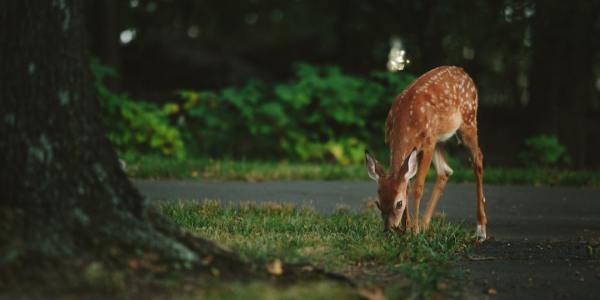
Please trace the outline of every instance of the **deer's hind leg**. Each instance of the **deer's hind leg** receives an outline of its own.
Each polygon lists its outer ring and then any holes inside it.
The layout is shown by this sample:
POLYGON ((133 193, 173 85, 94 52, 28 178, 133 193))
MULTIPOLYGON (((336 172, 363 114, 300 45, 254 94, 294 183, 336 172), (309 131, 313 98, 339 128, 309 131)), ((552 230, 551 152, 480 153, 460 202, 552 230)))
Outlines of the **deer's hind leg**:
POLYGON ((428 227, 438 202, 438 201, 442 194, 447 182, 453 171, 447 163, 442 152, 442 150, 439 145, 435 150, 433 157, 433 163, 436 169, 437 177, 436 182, 429 201, 426 208, 423 219, 423 228, 426 230, 428 227))
POLYGON ((486 229, 487 219, 484 206, 485 200, 483 192, 483 155, 479 147, 478 142, 477 129, 475 125, 464 125, 459 130, 464 144, 470 153, 476 181, 477 205, 477 220, 476 237, 478 242, 483 242, 487 238, 486 229))

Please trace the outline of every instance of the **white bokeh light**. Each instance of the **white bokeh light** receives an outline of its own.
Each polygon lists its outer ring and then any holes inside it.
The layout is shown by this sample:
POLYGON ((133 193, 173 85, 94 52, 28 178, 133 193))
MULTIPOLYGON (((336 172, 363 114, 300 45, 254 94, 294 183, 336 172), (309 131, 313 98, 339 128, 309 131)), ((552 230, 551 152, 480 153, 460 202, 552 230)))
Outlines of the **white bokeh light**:
POLYGON ((124 45, 129 43, 134 39, 135 39, 136 34, 136 30, 134 29, 126 29, 120 33, 120 40, 121 44, 125 44, 124 45))
POLYGON ((406 53, 403 48, 402 41, 397 37, 393 37, 391 40, 391 48, 388 56, 388 60, 387 67, 390 72, 394 72, 403 70, 411 61, 405 58, 406 53))

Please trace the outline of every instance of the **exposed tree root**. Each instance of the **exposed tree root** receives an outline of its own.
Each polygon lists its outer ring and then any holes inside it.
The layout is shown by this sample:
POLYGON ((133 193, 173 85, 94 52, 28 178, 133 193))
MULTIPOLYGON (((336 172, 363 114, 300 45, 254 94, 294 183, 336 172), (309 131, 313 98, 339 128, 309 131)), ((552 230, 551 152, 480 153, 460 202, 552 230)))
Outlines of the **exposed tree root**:
MULTIPOLYGON (((356 287, 355 283, 346 276, 324 270, 308 264, 289 264, 281 263, 281 272, 274 272, 268 268, 270 261, 246 261, 237 254, 181 228, 152 208, 148 208, 146 215, 139 219, 127 214, 119 215, 107 222, 107 227, 100 228, 94 233, 86 229, 86 236, 81 236, 77 242, 78 248, 71 251, 74 255, 67 257, 48 256, 43 253, 21 252, 17 249, 18 257, 6 261, 6 256, 2 257, 2 273, 0 277, 0 289, 14 295, 33 293, 38 295, 59 294, 69 291, 79 291, 97 293, 114 293, 125 285, 131 291, 143 292, 149 289, 166 290, 161 281, 166 278, 175 279, 175 285, 193 281, 197 286, 216 281, 235 281, 248 282, 261 279, 282 286, 307 281, 327 280, 340 283, 349 287, 356 287), (125 225, 121 229, 108 225, 111 223, 125 225)), ((11 252, 4 248, 3 255, 11 252)), ((69 235, 61 235, 70 239, 69 235)))

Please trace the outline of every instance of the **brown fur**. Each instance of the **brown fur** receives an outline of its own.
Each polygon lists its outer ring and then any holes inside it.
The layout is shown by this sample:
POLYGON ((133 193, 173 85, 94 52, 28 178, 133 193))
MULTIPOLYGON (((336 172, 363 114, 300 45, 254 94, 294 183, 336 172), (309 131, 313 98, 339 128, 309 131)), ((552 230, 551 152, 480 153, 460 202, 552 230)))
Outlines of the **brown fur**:
POLYGON ((406 215, 403 225, 408 223, 408 214, 394 207, 399 198, 407 202, 407 181, 404 175, 407 173, 408 157, 414 149, 422 154, 414 185, 414 231, 419 232, 419 205, 423 190, 425 178, 433 157, 437 154, 436 167, 439 176, 426 212, 424 224, 426 226, 451 172, 440 150, 435 148, 438 142, 449 137, 457 131, 471 154, 477 185, 477 215, 478 225, 483 228, 483 238, 485 238, 485 225, 487 221, 484 210, 482 182, 483 170, 483 156, 478 146, 477 129, 477 92, 473 81, 462 68, 451 66, 442 66, 429 71, 410 84, 395 100, 388 114, 385 126, 385 142, 390 146, 390 170, 387 176, 380 165, 376 169, 381 171, 378 182, 379 206, 384 216, 386 228, 391 224, 395 227, 398 215, 406 215))

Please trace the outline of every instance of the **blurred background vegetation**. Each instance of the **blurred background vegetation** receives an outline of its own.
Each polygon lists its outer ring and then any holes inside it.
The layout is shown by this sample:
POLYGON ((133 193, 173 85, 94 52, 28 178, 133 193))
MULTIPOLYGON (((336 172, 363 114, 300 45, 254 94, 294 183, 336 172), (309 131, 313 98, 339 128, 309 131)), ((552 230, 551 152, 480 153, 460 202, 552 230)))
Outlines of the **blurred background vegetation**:
MULTIPOLYGON (((150 153, 175 158, 253 159, 279 161, 330 162, 343 165, 360 162, 365 148, 373 150, 385 161, 386 147, 383 142, 383 124, 394 97, 414 78, 436 66, 450 64, 463 67, 475 80, 480 94, 479 126, 481 143, 488 165, 516 167, 547 167, 599 169, 600 163, 600 105, 600 3, 596 1, 548 1, 544 0, 462 1, 360 1, 184 0, 180 1, 132 0, 96 0, 89 2, 87 10, 92 53, 97 59, 91 63, 111 140, 121 155, 128 160, 150 153), (392 37, 400 37, 411 63, 403 72, 391 73, 385 69, 392 37)), ((452 156, 463 157, 462 150, 452 142, 447 147, 452 156)))

